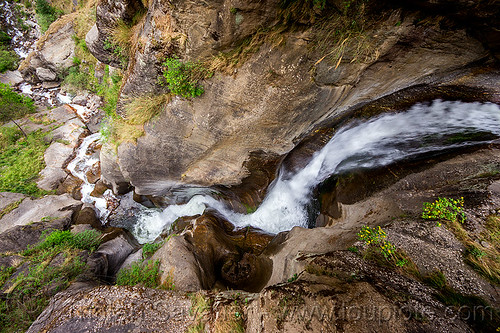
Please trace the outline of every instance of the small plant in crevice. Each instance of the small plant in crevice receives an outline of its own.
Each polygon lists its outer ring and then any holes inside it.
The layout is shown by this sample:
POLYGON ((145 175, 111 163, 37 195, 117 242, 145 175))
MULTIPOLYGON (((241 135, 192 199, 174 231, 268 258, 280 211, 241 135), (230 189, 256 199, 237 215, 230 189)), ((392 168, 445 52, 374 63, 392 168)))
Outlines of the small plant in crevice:
POLYGON ((163 64, 164 68, 160 82, 160 84, 166 85, 169 90, 174 94, 186 98, 191 98, 201 96, 204 92, 203 86, 201 86, 200 81, 204 79, 212 76, 212 73, 208 70, 200 63, 196 63, 188 61, 182 62, 178 57, 173 57, 171 58, 167 58, 163 64))
POLYGON ((401 251, 397 251, 395 246, 391 242, 387 240, 387 234, 380 226, 372 228, 367 226, 363 226, 357 235, 360 241, 364 242, 364 244, 369 246, 369 250, 374 251, 382 255, 386 262, 393 264, 398 267, 403 267, 408 265, 410 260, 405 253, 401 251))
POLYGON ((427 202, 423 202, 423 207, 422 218, 427 219, 436 220, 436 225, 441 227, 441 222, 438 220, 446 220, 451 222, 456 221, 463 223, 465 221, 464 202, 464 198, 462 197, 458 199, 447 198, 443 198, 439 197, 436 201, 431 203, 427 202))
POLYGON ((142 248, 143 252, 142 251, 143 259, 145 259, 150 257, 165 243, 161 242, 158 242, 160 243, 148 243, 144 244, 142 248))

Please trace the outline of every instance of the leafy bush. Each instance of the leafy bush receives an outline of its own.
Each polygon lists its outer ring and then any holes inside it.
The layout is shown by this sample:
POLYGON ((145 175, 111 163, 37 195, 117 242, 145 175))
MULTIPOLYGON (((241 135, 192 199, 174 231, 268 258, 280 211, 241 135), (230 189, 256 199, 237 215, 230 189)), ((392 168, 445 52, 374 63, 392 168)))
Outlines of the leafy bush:
POLYGON ((46 32, 50 25, 50 24, 57 20, 62 14, 62 11, 57 9, 53 7, 45 0, 36 0, 35 11, 37 15, 37 20, 41 28, 42 32, 46 32))
POLYGON ((432 203, 426 202, 423 203, 423 209, 422 218, 427 219, 437 220, 436 222, 437 226, 442 226, 438 219, 443 219, 451 222, 456 221, 463 223, 465 221, 464 202, 464 198, 462 197, 459 199, 453 199, 443 198, 439 197, 436 201, 432 203))
POLYGON ((201 96, 204 92, 204 88, 199 85, 199 81, 206 76, 209 75, 208 71, 204 69, 201 65, 191 62, 182 62, 177 58, 167 58, 163 65, 165 69, 163 72, 163 77, 169 90, 174 94, 187 98, 201 96))
POLYGON ((158 260, 154 261, 150 260, 146 262, 142 261, 132 263, 131 267, 122 269, 119 271, 116 277, 116 285, 126 285, 133 286, 139 284, 151 288, 155 288, 159 286, 159 275, 160 271, 159 269, 160 261, 158 260))
POLYGON ((2 46, 0 44, 0 73, 3 73, 8 70, 13 70, 17 69, 18 65, 18 57, 16 53, 12 51, 7 50, 2 46))

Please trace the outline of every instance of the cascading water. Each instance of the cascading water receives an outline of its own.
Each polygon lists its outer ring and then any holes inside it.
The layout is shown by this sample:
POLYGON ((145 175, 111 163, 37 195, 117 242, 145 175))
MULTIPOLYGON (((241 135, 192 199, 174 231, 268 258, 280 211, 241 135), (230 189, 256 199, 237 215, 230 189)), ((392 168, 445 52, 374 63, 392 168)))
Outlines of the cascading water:
POLYGON ((107 208, 108 204, 107 203, 106 197, 113 197, 112 191, 108 190, 104 193, 102 198, 93 197, 91 194, 95 186, 88 181, 86 173, 95 163, 99 162, 99 157, 87 153, 91 145, 100 139, 100 133, 95 133, 84 138, 84 139, 80 146, 74 159, 68 164, 67 169, 76 177, 82 180, 83 182, 81 189, 82 198, 81 201, 85 203, 94 204, 97 213, 101 221, 106 221, 110 213, 110 212, 107 208))
POLYGON ((426 153, 439 151, 444 149, 474 144, 479 142, 464 142, 454 143, 453 136, 481 132, 500 137, 500 109, 498 105, 490 103, 467 103, 436 100, 431 104, 416 104, 406 112, 384 114, 364 122, 357 121, 339 129, 323 149, 316 153, 306 167, 292 176, 283 170, 260 206, 253 214, 241 214, 232 211, 222 203, 209 196, 203 195, 194 196, 187 204, 169 206, 161 212, 146 210, 137 220, 132 230, 140 242, 152 241, 178 217, 200 214, 208 207, 216 209, 237 227, 244 227, 250 225, 271 233, 276 233, 288 230, 295 226, 308 227, 308 213, 307 208, 311 201, 312 190, 325 179, 333 175, 358 168, 367 168, 386 165, 396 161, 426 153))

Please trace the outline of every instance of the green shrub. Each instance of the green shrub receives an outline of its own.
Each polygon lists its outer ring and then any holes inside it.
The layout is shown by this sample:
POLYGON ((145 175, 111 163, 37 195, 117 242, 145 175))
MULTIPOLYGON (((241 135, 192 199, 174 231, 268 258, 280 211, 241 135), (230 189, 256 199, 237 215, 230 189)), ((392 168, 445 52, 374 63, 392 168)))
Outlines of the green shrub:
POLYGON ((72 238, 71 245, 77 249, 86 250, 92 252, 96 250, 101 243, 101 239, 102 233, 96 230, 87 230, 74 234, 72 238))
POLYGON ((122 269, 119 271, 116 277, 116 285, 126 285, 133 286, 139 284, 151 288, 155 288, 159 286, 159 277, 160 269, 159 271, 160 261, 158 260, 154 261, 150 260, 146 262, 142 261, 132 263, 131 267, 122 269))
POLYGON ((446 220, 451 222, 456 221, 463 223, 465 221, 464 202, 464 198, 462 197, 459 199, 453 199, 443 198, 439 197, 436 201, 432 203, 426 202, 423 203, 423 209, 422 218, 436 220, 437 226, 441 226, 440 219, 446 220))
POLYGON ((17 54, 13 51, 6 50, 4 47, 0 46, 0 73, 4 73, 8 70, 13 70, 17 69, 18 65, 18 58, 17 54))
POLYGON ((187 98, 201 96, 204 92, 204 88, 199 85, 199 81, 206 76, 210 75, 207 70, 200 65, 192 62, 182 62, 177 58, 167 58, 163 65, 165 69, 163 72, 163 77, 167 86, 172 93, 187 98))
POLYGON ((153 255, 163 244, 163 242, 159 242, 161 243, 148 243, 144 244, 142 249, 143 251, 143 258, 145 259, 153 255))
POLYGON ((36 0, 35 11, 37 16, 37 20, 41 28, 42 32, 46 32, 50 25, 50 24, 57 20, 61 16, 63 12, 53 7, 45 0, 36 0))

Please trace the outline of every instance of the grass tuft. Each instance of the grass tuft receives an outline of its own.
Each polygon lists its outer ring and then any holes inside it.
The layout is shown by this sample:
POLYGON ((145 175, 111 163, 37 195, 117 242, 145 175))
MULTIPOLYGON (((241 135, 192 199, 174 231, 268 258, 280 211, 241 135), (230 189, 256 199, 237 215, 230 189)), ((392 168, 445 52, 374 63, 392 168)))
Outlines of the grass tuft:
POLYGON ((160 285, 159 280, 160 269, 159 271, 160 261, 158 260, 154 261, 150 260, 146 262, 142 261, 132 263, 131 267, 122 269, 119 271, 116 277, 116 284, 124 286, 124 285, 133 286, 139 284, 149 288, 156 288, 160 285))

